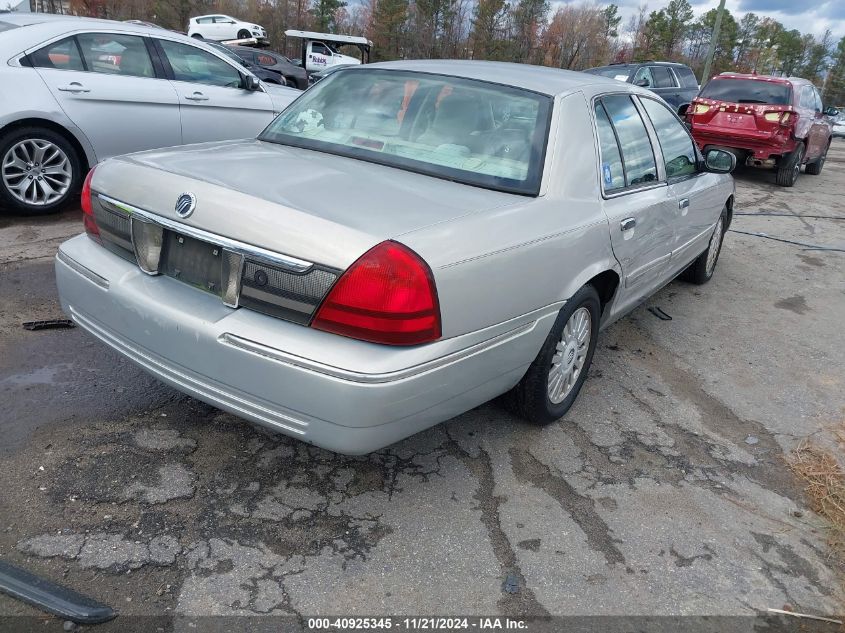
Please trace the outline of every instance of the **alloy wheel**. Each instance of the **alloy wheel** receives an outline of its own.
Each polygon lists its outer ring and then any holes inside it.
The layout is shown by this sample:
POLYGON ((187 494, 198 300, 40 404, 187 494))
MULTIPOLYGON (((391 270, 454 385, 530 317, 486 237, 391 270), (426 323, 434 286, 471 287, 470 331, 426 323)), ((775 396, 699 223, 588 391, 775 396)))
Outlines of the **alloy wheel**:
POLYGON ((591 316, 589 310, 585 307, 580 307, 571 315, 563 329, 561 337, 557 344, 548 375, 547 394, 552 404, 558 404, 564 400, 572 390, 581 374, 589 350, 591 337, 591 316))
POLYGON ((73 178, 71 161, 64 151, 54 143, 43 139, 25 139, 10 147, 3 158, 0 174, 7 190, 16 199, 28 205, 37 206, 46 206, 54 203, 66 195, 72 184, 73 178))

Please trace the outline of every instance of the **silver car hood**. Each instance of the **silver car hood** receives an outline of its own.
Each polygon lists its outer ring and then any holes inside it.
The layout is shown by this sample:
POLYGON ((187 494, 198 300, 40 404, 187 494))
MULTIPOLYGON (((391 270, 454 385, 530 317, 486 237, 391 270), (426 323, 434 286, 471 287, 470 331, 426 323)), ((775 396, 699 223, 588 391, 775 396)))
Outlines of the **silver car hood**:
POLYGON ((412 231, 474 213, 525 201, 523 196, 492 191, 344 157, 250 139, 210 143, 137 153, 106 161, 96 171, 92 186, 95 190, 126 203, 205 230, 293 256, 344 269, 369 248, 386 239, 397 238, 412 231), (177 197, 188 190, 197 197, 197 209, 187 220, 177 217, 174 208, 177 197))

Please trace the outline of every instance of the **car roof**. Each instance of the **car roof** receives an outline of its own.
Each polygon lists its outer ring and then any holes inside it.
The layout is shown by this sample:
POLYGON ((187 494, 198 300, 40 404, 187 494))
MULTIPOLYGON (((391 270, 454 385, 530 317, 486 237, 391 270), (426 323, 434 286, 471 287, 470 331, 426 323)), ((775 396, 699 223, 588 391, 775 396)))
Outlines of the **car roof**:
POLYGON ((400 70, 437 74, 473 79, 521 88, 548 95, 556 95, 572 92, 589 85, 604 85, 618 89, 623 84, 613 79, 585 73, 533 65, 504 62, 458 60, 402 60, 404 61, 384 62, 352 67, 352 70, 373 68, 377 69, 400 70))
POLYGON ((63 15, 30 13, 12 13, 0 15, 0 21, 22 27, 36 27, 47 37, 60 34, 67 31, 79 28, 100 28, 130 33, 145 34, 153 34, 159 36, 166 30, 156 26, 149 26, 133 23, 110 20, 63 15))
POLYGON ((630 68, 648 65, 676 67, 688 67, 684 64, 679 62, 655 61, 643 61, 639 62, 616 63, 589 68, 587 71, 620 68, 630 68))
POLYGON ((713 77, 712 79, 724 78, 731 79, 745 79, 790 85, 795 84, 807 84, 812 85, 812 82, 806 79, 798 77, 779 77, 764 75, 728 72, 725 72, 713 77))

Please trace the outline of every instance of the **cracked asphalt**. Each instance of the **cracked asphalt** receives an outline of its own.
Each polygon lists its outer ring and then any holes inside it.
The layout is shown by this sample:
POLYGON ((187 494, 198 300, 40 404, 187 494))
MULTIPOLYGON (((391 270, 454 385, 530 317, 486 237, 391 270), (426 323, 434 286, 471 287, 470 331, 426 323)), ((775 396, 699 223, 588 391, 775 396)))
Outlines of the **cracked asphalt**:
MULTIPOLYGON (((22 321, 60 318, 51 261, 59 241, 82 230, 78 210, 54 216, 30 219, 0 216, 0 557, 112 605, 123 615, 392 614, 613 615, 747 615, 786 605, 804 613, 831 614, 843 612, 843 571, 826 546, 824 521, 807 509, 800 484, 788 470, 785 456, 805 437, 836 449, 835 432, 845 424, 845 252, 815 250, 742 233, 728 233, 715 278, 702 288, 676 281, 600 336, 590 377, 568 417, 542 430, 526 425, 492 402, 382 451, 363 457, 343 457, 267 432, 163 386, 77 329, 31 332, 21 329, 22 321), (657 305, 673 318, 660 321, 645 309, 657 305)), ((802 175, 794 189, 778 188, 771 173, 742 170, 737 176, 736 229, 832 248, 845 248, 845 142, 836 139, 822 176, 802 175)), ((0 616, 38 614, 29 607, 0 595, 0 616)), ((97 630, 120 631, 121 618, 97 630)))

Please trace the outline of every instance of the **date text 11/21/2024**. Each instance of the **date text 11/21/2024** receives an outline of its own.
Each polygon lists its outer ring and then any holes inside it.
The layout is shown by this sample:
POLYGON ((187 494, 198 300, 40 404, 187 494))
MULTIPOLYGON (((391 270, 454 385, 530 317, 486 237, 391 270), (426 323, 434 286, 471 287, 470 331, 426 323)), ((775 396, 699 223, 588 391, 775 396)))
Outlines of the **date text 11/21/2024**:
POLYGON ((398 629, 408 631, 448 631, 471 630, 501 630, 528 631, 528 621, 521 619, 494 617, 405 617, 401 618, 383 617, 339 617, 337 618, 309 618, 307 623, 308 629, 313 631, 330 630, 381 630, 398 629))

